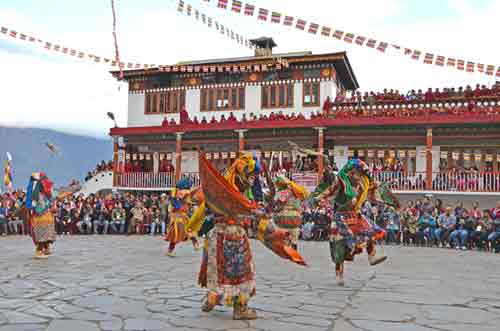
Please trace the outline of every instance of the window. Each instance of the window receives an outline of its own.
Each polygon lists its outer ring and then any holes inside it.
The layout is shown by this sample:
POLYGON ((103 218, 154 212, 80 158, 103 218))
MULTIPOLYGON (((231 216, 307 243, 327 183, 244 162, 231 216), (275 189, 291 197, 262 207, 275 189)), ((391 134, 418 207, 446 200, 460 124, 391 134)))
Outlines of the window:
POLYGON ((285 84, 283 85, 268 85, 262 87, 262 108, 278 108, 276 107, 286 108, 293 107, 293 84, 285 84))
POLYGON ((203 89, 201 90, 200 97, 201 98, 200 107, 201 111, 235 110, 244 109, 244 103, 245 87, 233 87, 231 88, 225 88, 203 89))
POLYGON ((150 93, 146 95, 145 106, 145 114, 155 114, 176 113, 185 107, 185 90, 179 90, 177 91, 173 91, 157 93, 150 93))
POLYGON ((320 83, 318 82, 307 82, 309 83, 304 82, 303 87, 303 105, 306 106, 319 106, 319 98, 320 100, 319 89, 320 83))

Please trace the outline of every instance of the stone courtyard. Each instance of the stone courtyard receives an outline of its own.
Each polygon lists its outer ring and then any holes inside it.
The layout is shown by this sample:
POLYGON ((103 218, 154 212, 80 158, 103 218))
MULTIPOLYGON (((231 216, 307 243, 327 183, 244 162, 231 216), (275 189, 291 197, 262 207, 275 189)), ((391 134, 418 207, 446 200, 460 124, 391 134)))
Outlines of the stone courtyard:
POLYGON ((230 309, 221 308, 209 314, 200 312, 200 302, 204 292, 195 285, 201 253, 193 251, 190 243, 180 247, 175 258, 164 257, 165 242, 158 237, 79 236, 74 237, 60 237, 55 247, 55 254, 47 261, 33 260, 33 245, 28 237, 0 238, 1 253, 0 262, 0 331, 15 330, 81 331, 110 330, 301 330, 370 331, 374 330, 443 331, 491 331, 500 329, 500 256, 488 253, 422 248, 413 248, 389 246, 382 249, 390 258, 386 263, 375 268, 367 265, 366 257, 362 256, 347 266, 345 288, 336 288, 327 243, 312 242, 301 243, 302 254, 310 265, 306 268, 294 265, 278 258, 257 242, 252 243, 256 258, 258 294, 251 303, 261 317, 255 321, 233 321, 230 309))

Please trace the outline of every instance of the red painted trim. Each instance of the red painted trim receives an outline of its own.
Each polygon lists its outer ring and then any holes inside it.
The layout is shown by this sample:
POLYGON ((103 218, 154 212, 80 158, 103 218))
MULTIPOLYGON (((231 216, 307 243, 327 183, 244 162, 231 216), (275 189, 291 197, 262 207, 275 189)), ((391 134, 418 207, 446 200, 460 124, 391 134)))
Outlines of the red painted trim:
POLYGON ((180 132, 202 132, 243 129, 264 129, 297 128, 328 127, 358 127, 406 125, 422 125, 429 126, 459 124, 500 124, 500 115, 437 115, 417 116, 409 118, 384 117, 370 118, 355 118, 341 119, 323 118, 307 120, 274 121, 238 122, 219 123, 202 125, 198 124, 187 124, 164 127, 159 126, 143 127, 115 128, 110 128, 110 136, 117 136, 138 135, 151 134, 164 134, 180 132))

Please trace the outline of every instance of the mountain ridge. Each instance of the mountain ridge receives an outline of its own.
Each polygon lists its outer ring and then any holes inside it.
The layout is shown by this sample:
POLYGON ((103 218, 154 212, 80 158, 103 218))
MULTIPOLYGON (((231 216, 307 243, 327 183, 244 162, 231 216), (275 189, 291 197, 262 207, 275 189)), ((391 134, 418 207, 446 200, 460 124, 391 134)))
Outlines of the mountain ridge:
POLYGON ((11 166, 13 179, 13 187, 16 189, 25 187, 29 177, 32 172, 42 171, 46 172, 49 178, 54 181, 56 187, 67 185, 73 178, 82 182, 87 172, 95 168, 96 164, 103 160, 107 161, 112 158, 113 143, 111 139, 104 139, 78 134, 71 134, 56 130, 41 128, 0 125, 0 150, 1 184, 3 191, 3 177, 6 158, 6 153, 10 152, 12 156, 11 166), (57 148, 57 153, 52 152, 47 146, 48 142, 57 148))

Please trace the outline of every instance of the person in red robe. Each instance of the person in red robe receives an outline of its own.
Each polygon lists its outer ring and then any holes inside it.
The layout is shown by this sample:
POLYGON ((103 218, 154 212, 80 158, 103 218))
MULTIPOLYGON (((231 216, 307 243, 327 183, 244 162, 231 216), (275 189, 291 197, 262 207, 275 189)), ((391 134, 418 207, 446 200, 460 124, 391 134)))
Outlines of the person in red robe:
POLYGON ((183 124, 188 123, 190 121, 188 113, 186 110, 187 109, 182 109, 180 113, 180 123, 183 124))
POLYGON ((167 117, 164 117, 163 121, 162 122, 162 127, 167 127, 169 124, 167 117))

